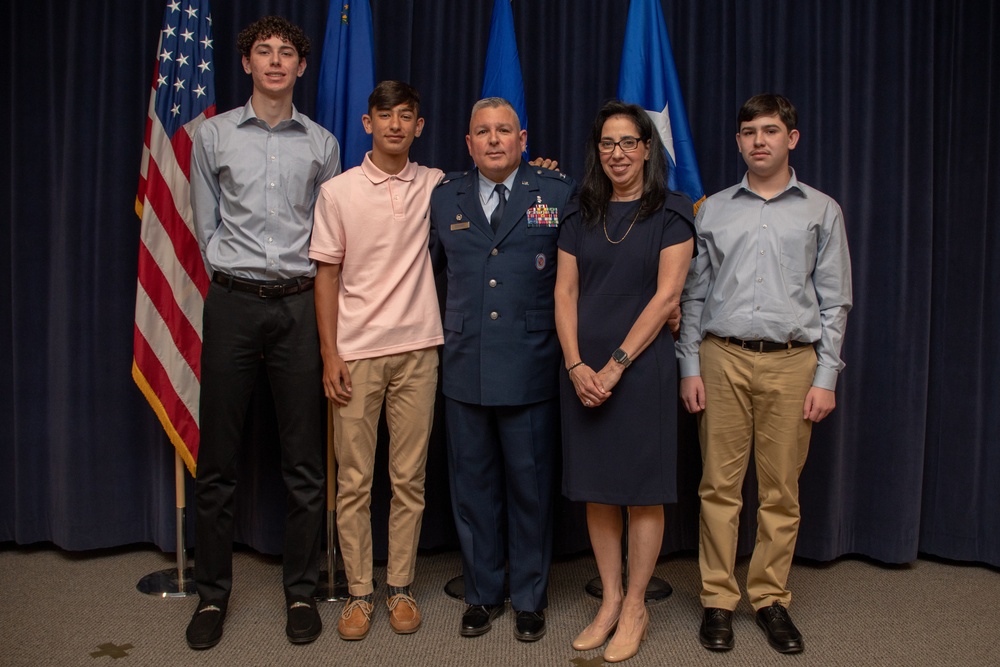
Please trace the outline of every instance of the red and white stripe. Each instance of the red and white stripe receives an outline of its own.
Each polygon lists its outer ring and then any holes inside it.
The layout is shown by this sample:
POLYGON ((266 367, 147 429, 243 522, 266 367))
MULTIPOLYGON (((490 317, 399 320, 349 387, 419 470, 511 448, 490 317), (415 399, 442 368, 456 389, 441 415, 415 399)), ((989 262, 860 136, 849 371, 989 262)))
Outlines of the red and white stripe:
POLYGON ((136 208, 141 221, 134 336, 133 378, 147 399, 187 467, 194 475, 199 442, 199 420, 200 364, 203 302, 210 281, 193 230, 189 177, 192 137, 200 122, 216 113, 214 104, 169 138, 155 113, 156 73, 154 73, 154 88, 150 99, 136 208))

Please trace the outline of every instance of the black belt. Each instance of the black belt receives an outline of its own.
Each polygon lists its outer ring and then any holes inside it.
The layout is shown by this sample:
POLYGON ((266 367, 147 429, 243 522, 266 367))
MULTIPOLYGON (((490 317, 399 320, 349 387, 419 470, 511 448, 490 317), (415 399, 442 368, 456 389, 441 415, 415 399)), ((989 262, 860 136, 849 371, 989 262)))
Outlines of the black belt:
POLYGON ((810 342, 792 341, 781 343, 763 340, 745 340, 733 337, 717 337, 729 344, 735 345, 745 350, 757 352, 771 352, 814 345, 810 342))
POLYGON ((239 278, 216 271, 213 275, 212 281, 226 287, 230 290, 254 294, 262 298, 278 298, 308 291, 314 287, 314 278, 298 278, 281 281, 261 281, 239 278))

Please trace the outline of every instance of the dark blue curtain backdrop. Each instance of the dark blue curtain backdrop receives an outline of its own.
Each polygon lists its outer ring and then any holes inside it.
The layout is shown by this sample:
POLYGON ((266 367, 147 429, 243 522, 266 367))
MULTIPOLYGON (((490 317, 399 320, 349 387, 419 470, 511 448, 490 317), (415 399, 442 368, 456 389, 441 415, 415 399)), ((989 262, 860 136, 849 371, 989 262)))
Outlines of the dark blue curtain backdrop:
MULTIPOLYGON (((734 140, 736 110, 747 97, 762 90, 786 93, 799 108, 802 138, 791 159, 802 180, 834 196, 844 209, 854 265, 855 306, 849 318, 837 411, 816 429, 802 484, 803 519, 798 555, 823 560, 854 553, 893 563, 911 561, 921 553, 1000 566, 1000 293, 997 288, 1000 206, 1000 9, 994 2, 938 0, 895 1, 663 0, 706 192, 714 192, 741 179, 743 168, 734 140)), ((139 223, 133 209, 152 71, 164 0, 104 3, 42 0, 9 3, 3 115, 8 134, 2 176, 6 185, 0 233, 7 255, 0 308, 0 542, 23 544, 47 541, 71 551, 143 542, 174 550, 173 450, 130 376, 139 223)), ((585 133, 598 107, 616 91, 628 0, 513 0, 534 154, 559 158, 565 171, 580 176, 585 133)), ((470 108, 480 89, 492 0, 373 0, 377 77, 406 79, 422 90, 427 128, 413 151, 417 160, 452 171, 470 165, 464 142, 470 108)), ((328 2, 214 0, 216 91, 220 111, 245 103, 251 89, 233 44, 239 29, 261 15, 277 12, 304 26, 314 41, 314 54, 296 91, 298 108, 312 115, 328 2)), ((284 506, 267 384, 263 377, 248 424, 239 511, 239 541, 265 553, 280 551, 284 506)), ((697 484, 700 468, 693 419, 681 419, 680 503, 669 508, 664 553, 697 548, 697 484)), ((432 438, 423 547, 454 548, 441 434, 432 438)), ((588 549, 580 508, 562 503, 556 544, 564 554, 588 549)), ((376 548, 383 551, 388 488, 384 474, 376 480, 376 548)), ((752 546, 753 506, 744 509, 741 550, 752 546)))

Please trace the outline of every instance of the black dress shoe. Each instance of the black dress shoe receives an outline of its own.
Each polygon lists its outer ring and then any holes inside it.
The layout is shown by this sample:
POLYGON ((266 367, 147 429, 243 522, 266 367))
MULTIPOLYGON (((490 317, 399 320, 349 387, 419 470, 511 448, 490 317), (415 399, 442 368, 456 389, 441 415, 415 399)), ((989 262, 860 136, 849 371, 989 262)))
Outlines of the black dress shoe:
POLYGON ((291 643, 302 644, 314 641, 320 634, 322 630, 322 623, 316 607, 316 603, 313 598, 302 596, 294 596, 287 599, 287 612, 286 635, 291 643))
POLYGON ((190 648, 198 650, 211 648, 220 642, 223 632, 223 626, 227 605, 225 601, 211 601, 201 600, 186 630, 186 639, 190 648))
POLYGON ((490 630, 492 621, 504 612, 505 608, 504 604, 499 604, 495 605, 469 605, 462 617, 462 623, 460 631, 460 636, 471 637, 478 636, 484 634, 490 630))
POLYGON ((802 636, 791 620, 787 609, 775 601, 772 606, 763 608, 756 612, 756 622, 766 632, 768 641, 772 648, 781 653, 789 654, 802 652, 805 648, 802 636))
POLYGON ((732 626, 732 611, 718 608, 705 608, 702 622, 700 626, 699 637, 702 646, 713 651, 727 651, 733 649, 735 641, 732 626))
POLYGON ((516 611, 515 635, 516 639, 525 642, 533 642, 542 638, 546 631, 544 612, 516 611))

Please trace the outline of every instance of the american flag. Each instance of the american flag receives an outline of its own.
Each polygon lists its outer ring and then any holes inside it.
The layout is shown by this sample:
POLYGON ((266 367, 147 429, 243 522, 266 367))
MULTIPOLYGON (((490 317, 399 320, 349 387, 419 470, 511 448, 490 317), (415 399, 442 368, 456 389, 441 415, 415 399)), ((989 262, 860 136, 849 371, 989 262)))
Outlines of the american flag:
POLYGON ((192 137, 200 122, 216 113, 210 7, 208 0, 168 0, 159 37, 135 207, 141 220, 134 336, 133 379, 147 399, 190 472, 194 475, 199 443, 198 407, 200 388, 200 363, 203 301, 210 283, 193 230, 189 180, 192 137))

